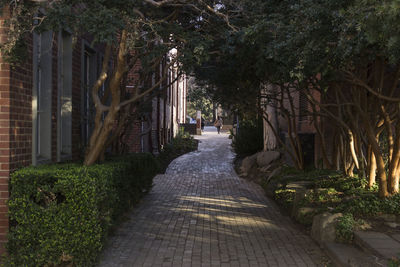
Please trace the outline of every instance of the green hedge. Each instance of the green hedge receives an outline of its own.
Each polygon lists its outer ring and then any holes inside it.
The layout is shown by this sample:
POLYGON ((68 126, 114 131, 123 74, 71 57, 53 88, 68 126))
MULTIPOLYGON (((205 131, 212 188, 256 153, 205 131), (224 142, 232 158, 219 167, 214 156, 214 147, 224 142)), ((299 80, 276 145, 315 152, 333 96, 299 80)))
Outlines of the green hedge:
POLYGON ((173 138, 170 143, 165 146, 158 157, 159 161, 160 173, 164 173, 166 169, 172 160, 184 154, 197 150, 198 146, 198 140, 196 140, 191 136, 187 134, 180 134, 173 138))
POLYGON ((234 137, 232 144, 236 153, 241 156, 246 156, 254 154, 262 150, 263 148, 263 127, 261 119, 256 119, 252 120, 244 120, 240 121, 238 133, 234 137))
POLYGON ((9 255, 6 264, 13 266, 50 266, 64 264, 71 264, 77 266, 89 266, 94 265, 110 228, 121 214, 131 205, 139 200, 152 185, 152 179, 159 169, 159 162, 151 154, 133 154, 133 155, 112 159, 107 163, 86 167, 75 164, 57 164, 24 168, 13 173, 11 177, 10 186, 9 212, 11 225, 9 234, 7 247, 9 255))

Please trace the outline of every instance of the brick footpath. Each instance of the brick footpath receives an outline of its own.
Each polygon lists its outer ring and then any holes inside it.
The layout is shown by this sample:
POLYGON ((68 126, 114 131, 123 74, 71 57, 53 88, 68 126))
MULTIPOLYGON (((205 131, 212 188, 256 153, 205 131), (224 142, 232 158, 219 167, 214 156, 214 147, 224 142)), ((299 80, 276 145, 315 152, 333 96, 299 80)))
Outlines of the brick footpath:
POLYGON ((226 134, 217 135, 213 128, 209 128, 200 138, 199 150, 181 157, 172 162, 166 173, 155 178, 153 189, 131 213, 127 221, 120 227, 109 241, 103 253, 99 266, 300 266, 325 266, 326 257, 312 240, 294 227, 288 218, 282 215, 270 200, 265 197, 262 189, 258 186, 240 178, 234 172, 232 162, 234 157, 226 134))

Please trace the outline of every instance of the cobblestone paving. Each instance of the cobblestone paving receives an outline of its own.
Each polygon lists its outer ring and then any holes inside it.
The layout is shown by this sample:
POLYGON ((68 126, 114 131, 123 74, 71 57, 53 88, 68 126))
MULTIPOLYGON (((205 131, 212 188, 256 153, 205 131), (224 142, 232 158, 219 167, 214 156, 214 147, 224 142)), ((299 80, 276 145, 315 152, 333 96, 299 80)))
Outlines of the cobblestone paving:
POLYGON ((324 266, 325 255, 310 238, 295 228, 287 218, 281 214, 271 201, 265 197, 260 187, 238 177, 233 170, 232 161, 234 157, 227 134, 217 134, 212 128, 206 128, 206 133, 200 137, 199 150, 182 156, 171 163, 166 174, 155 177, 153 189, 130 215, 128 220, 119 228, 108 244, 102 256, 100 266, 241 266, 324 266))

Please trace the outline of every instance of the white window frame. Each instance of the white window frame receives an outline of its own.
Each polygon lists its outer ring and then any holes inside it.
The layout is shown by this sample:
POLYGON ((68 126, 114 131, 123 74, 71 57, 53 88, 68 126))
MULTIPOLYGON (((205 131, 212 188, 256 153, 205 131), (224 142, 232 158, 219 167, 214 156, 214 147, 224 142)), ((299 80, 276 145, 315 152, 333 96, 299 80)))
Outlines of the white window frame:
POLYGON ((33 36, 33 81, 32 104, 32 164, 36 165, 50 162, 52 155, 51 145, 52 135, 51 127, 52 123, 51 115, 52 109, 52 54, 53 32, 49 31, 40 34, 34 33, 33 36))
POLYGON ((58 35, 58 98, 57 120, 58 124, 57 129, 57 160, 58 162, 72 159, 72 63, 73 58, 72 35, 65 31, 60 31, 58 35))

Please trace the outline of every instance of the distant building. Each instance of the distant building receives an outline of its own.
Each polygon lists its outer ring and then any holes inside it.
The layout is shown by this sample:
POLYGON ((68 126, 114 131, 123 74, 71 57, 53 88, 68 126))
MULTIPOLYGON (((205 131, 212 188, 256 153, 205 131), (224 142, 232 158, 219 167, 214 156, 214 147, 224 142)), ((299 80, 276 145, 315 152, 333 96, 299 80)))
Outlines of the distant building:
MULTIPOLYGON (((163 82, 156 91, 156 96, 147 99, 151 106, 151 111, 146 112, 138 119, 133 122, 131 127, 124 137, 122 142, 127 144, 129 152, 151 152, 156 154, 160 152, 164 145, 170 142, 173 137, 178 133, 179 125, 185 122, 187 114, 187 77, 184 73, 178 76, 179 70, 175 64, 173 67, 170 67, 163 82)), ((169 57, 174 55, 177 52, 173 49, 170 53, 160 65, 160 73, 154 75, 157 76, 146 86, 151 87, 155 82, 162 78, 164 68, 170 61, 169 57)), ((130 75, 132 78, 128 87, 135 87, 134 69, 130 75)))

